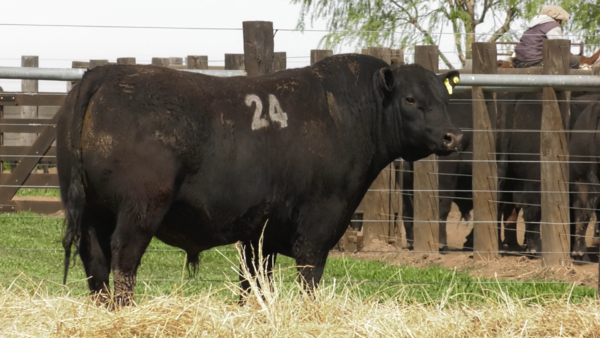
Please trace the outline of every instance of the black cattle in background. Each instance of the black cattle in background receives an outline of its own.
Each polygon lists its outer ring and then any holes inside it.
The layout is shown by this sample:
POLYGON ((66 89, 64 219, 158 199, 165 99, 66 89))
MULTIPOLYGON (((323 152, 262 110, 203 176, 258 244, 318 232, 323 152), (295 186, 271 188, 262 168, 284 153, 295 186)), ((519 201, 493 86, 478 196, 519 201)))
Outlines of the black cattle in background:
MULTIPOLYGON (((526 250, 534 253, 540 250, 539 222, 541 221, 539 163, 532 163, 539 160, 540 145, 539 132, 524 132, 518 130, 540 130, 541 126, 542 97, 541 93, 497 93, 498 115, 496 121, 499 129, 508 130, 508 132, 501 131, 496 133, 499 198, 498 209, 498 238, 501 238, 500 226, 504 221, 504 240, 499 243, 501 248, 511 251, 520 251, 521 247, 517 240, 517 216, 523 207, 528 232, 525 238, 526 250), (534 161, 531 163, 519 163, 519 161, 534 161)), ((473 208, 472 193, 472 131, 472 115, 471 94, 456 94, 451 96, 451 103, 448 110, 451 119, 464 133, 461 152, 438 158, 439 186, 439 230, 440 251, 448 251, 447 243, 446 222, 453 201, 461 212, 461 220, 470 220, 470 212, 473 208)), ((403 217, 408 245, 411 249, 414 238, 413 224, 414 208, 412 163, 404 161, 403 179, 403 217)), ((570 128, 573 128, 576 119, 591 101, 599 100, 597 93, 572 97, 570 107, 571 113, 570 128)), ((470 250, 473 246, 473 232, 471 231, 463 245, 464 249, 470 250)), ((600 232, 598 222, 595 231, 596 237, 600 232)))
POLYGON ((597 221, 595 225, 594 237, 597 243, 600 200, 600 181, 598 177, 598 165, 600 161, 600 119, 600 103, 595 102, 589 105, 580 115, 574 124, 573 131, 569 140, 569 151, 570 161, 569 166, 571 235, 572 233, 571 250, 573 256, 583 260, 588 260, 587 248, 585 237, 588 225, 595 211, 597 221))
MULTIPOLYGON (((364 55, 348 54, 329 57, 309 67, 281 71, 258 77, 221 78, 152 66, 108 65, 91 69, 68 95, 58 114, 57 135, 57 165, 62 199, 67 213, 67 227, 64 239, 66 276, 71 247, 75 243, 83 263, 91 292, 107 298, 109 291, 109 273, 113 273, 115 302, 119 304, 132 304, 137 270, 145 250, 153 237, 186 251, 189 263, 197 264, 200 251, 240 241, 245 245, 247 264, 252 273, 262 263, 268 272, 278 253, 296 259, 300 279, 309 291, 319 283, 329 251, 344 233, 353 213, 379 172, 398 157, 414 161, 432 154, 446 155, 458 148, 461 137, 446 113, 449 97, 445 82, 455 86, 459 72, 453 71, 440 76, 417 65, 408 65, 393 69, 382 60, 364 55), (261 235, 263 257, 271 256, 267 263, 258 261, 261 235)), ((248 290, 249 283, 242 279, 242 288, 248 290)))
MULTIPOLYGON (((540 232, 541 212, 541 200, 540 191, 541 187, 540 174, 540 134, 543 98, 541 93, 523 93, 509 95, 517 101, 513 109, 504 110, 507 132, 501 134, 498 144, 499 199, 501 205, 513 205, 518 209, 523 209, 523 218, 526 225, 525 241, 527 253, 536 254, 540 252, 542 248, 540 232)), ((598 95, 590 94, 572 98, 570 105, 571 116, 569 126, 570 130, 581 113, 588 105, 590 101, 598 100, 598 95)), ((516 233, 512 237, 516 242, 516 233)), ((585 259, 583 256, 578 259, 585 259)))

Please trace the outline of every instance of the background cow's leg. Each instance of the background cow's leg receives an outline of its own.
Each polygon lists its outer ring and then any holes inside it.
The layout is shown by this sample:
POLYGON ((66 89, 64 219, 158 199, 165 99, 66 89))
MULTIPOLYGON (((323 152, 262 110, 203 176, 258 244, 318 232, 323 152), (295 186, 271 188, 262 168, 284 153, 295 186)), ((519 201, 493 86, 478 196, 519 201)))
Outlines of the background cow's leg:
POLYGON ((592 217, 593 206, 595 202, 592 197, 593 193, 590 193, 589 185, 585 184, 575 183, 571 185, 570 205, 571 204, 570 212, 571 222, 571 254, 574 259, 580 261, 589 261, 589 258, 587 254, 586 235, 587 229, 592 217))
POLYGON ((447 219, 450 212, 452 204, 452 200, 451 196, 443 196, 441 191, 440 193, 439 206, 439 239, 440 251, 445 252, 449 250, 447 243, 447 219))
POLYGON ((87 229, 86 233, 82 236, 80 244, 79 253, 81 259, 88 279, 88 286, 93 295, 100 302, 104 302, 109 299, 109 280, 111 261, 111 257, 110 238, 114 229, 114 225, 109 222, 102 222, 100 216, 91 214, 88 212, 84 212, 82 220, 83 225, 83 229, 87 229))
POLYGON ((413 222, 414 216, 414 210, 413 197, 412 195, 408 195, 405 189, 402 196, 403 205, 402 216, 403 224, 405 229, 407 245, 407 249, 413 250, 414 236, 414 226, 413 222))
POLYGON ((600 244, 600 211, 598 211, 599 206, 596 206, 596 210, 595 212, 596 216, 596 220, 594 229, 594 233, 592 241, 592 245, 597 246, 599 246, 600 244))
POLYGON ((403 161, 403 169, 402 173, 403 177, 402 188, 402 219, 406 235, 407 249, 412 250, 414 241, 414 230, 413 226, 414 212, 414 195, 413 188, 414 186, 413 163, 408 161, 403 161))
POLYGON ((526 227, 525 238, 527 245, 527 252, 533 254, 541 254, 542 247, 541 238, 540 228, 541 216, 541 208, 537 206, 523 206, 523 216, 526 227))
POLYGON ((506 204, 502 209, 502 214, 504 221, 504 241, 502 242, 506 247, 506 251, 520 251, 521 248, 518 242, 517 233, 518 214, 520 210, 511 204, 506 204))
MULTIPOLYGON (((244 265, 245 264, 252 278, 256 277, 258 273, 257 269, 263 268, 267 275, 269 285, 272 281, 272 270, 276 260, 277 253, 269 250, 265 250, 265 247, 259 248, 259 241, 250 241, 246 242, 242 242, 245 259, 244 265), (262 249, 262 263, 259 259, 259 249, 262 249)), ((239 275, 241 291, 239 303, 242 304, 245 302, 245 298, 248 296, 251 285, 245 276, 239 275)), ((262 288, 263 286, 257 280, 257 285, 262 288)), ((239 271, 243 271, 241 265, 239 271)))
POLYGON ((590 212, 589 210, 583 210, 575 209, 573 212, 574 216, 572 223, 574 223, 574 227, 572 226, 571 254, 574 259, 580 261, 589 261, 589 258, 587 254, 587 247, 585 238, 588 226, 591 219, 590 212))

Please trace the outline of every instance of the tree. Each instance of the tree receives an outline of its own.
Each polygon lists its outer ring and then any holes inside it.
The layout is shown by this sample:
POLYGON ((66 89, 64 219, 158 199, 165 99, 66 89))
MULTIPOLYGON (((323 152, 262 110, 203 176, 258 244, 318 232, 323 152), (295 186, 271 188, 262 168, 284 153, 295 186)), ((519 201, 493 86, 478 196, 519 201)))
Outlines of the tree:
MULTIPOLYGON (((334 48, 344 44, 357 44, 365 46, 388 46, 396 48, 406 48, 417 43, 439 45, 442 38, 452 37, 454 48, 462 65, 471 57, 470 45, 475 41, 495 42, 500 40, 509 41, 517 41, 523 30, 522 26, 513 31, 517 22, 522 23, 537 14, 545 4, 543 0, 524 1, 520 0, 350 0, 290 0, 295 4, 302 4, 298 28, 305 29, 307 20, 312 24, 314 20, 325 19, 330 33, 325 36, 321 43, 328 48, 334 48)), ((575 36, 571 33, 568 37, 572 40, 583 39, 586 44, 593 43, 597 44, 599 39, 597 25, 600 15, 600 6, 581 0, 563 0, 557 3, 571 13, 572 17, 565 25, 565 31, 576 30, 575 36)), ((445 53, 441 52, 439 56, 448 67, 454 68, 445 53)))

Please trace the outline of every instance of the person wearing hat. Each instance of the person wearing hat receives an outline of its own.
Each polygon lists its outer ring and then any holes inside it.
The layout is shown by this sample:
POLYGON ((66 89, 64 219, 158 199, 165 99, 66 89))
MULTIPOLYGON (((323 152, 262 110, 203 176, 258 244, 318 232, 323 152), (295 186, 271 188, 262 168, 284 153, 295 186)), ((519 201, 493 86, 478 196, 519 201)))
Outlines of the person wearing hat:
MULTIPOLYGON (((540 15, 535 16, 528 24, 528 28, 524 33, 515 49, 516 58, 513 62, 516 68, 524 68, 541 65, 543 57, 542 55, 543 43, 544 39, 563 39, 563 32, 561 24, 570 18, 570 14, 558 5, 548 5, 541 10, 540 15)), ((570 68, 578 69, 581 61, 576 56, 570 55, 570 68)))

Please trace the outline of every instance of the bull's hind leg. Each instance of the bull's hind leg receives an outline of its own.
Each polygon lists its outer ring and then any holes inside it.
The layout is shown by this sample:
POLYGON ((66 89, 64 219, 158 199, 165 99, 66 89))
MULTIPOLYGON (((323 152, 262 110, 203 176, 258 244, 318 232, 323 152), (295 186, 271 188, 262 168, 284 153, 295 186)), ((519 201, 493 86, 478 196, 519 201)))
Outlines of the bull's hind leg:
MULTIPOLYGON (((258 241, 252 241, 248 242, 242 242, 245 259, 244 263, 246 266, 248 276, 239 275, 240 281, 241 293, 239 303, 243 304, 251 288, 251 284, 248 278, 254 279, 261 273, 266 273, 267 283, 269 288, 272 281, 272 270, 276 260, 277 254, 271 250, 266 250, 264 246, 260 249, 258 241), (259 254, 259 250, 263 251, 259 254)), ((260 288, 265 287, 265 285, 261 285, 260 280, 256 280, 256 285, 260 288)), ((244 267, 240 266, 240 272, 244 272, 244 267)))
POLYGON ((126 305, 133 305, 133 299, 137 270, 141 262, 141 258, 157 230, 170 204, 170 194, 158 194, 158 196, 150 194, 145 206, 140 204, 122 206, 118 216, 116 229, 112 237, 111 243, 112 255, 112 264, 114 287, 114 296, 115 304, 119 306, 126 305))
POLYGON ((92 169, 103 173, 108 172, 113 174, 105 174, 102 181, 93 183, 97 185, 103 184, 117 204, 116 209, 116 228, 111 238, 111 250, 112 256, 111 265, 113 276, 115 305, 132 305, 137 271, 144 253, 151 240, 156 233, 172 203, 175 194, 185 177, 172 152, 158 143, 151 141, 136 143, 123 141, 117 144, 121 147, 113 151, 122 154, 111 169, 96 168, 92 169))
POLYGON ((110 238, 115 226, 110 221, 102 219, 101 215, 92 214, 88 212, 84 212, 82 220, 83 228, 85 232, 82 236, 80 244, 79 253, 81 259, 88 279, 88 285, 93 297, 94 297, 100 302, 105 302, 109 297, 109 280, 111 261, 111 257, 110 238))

